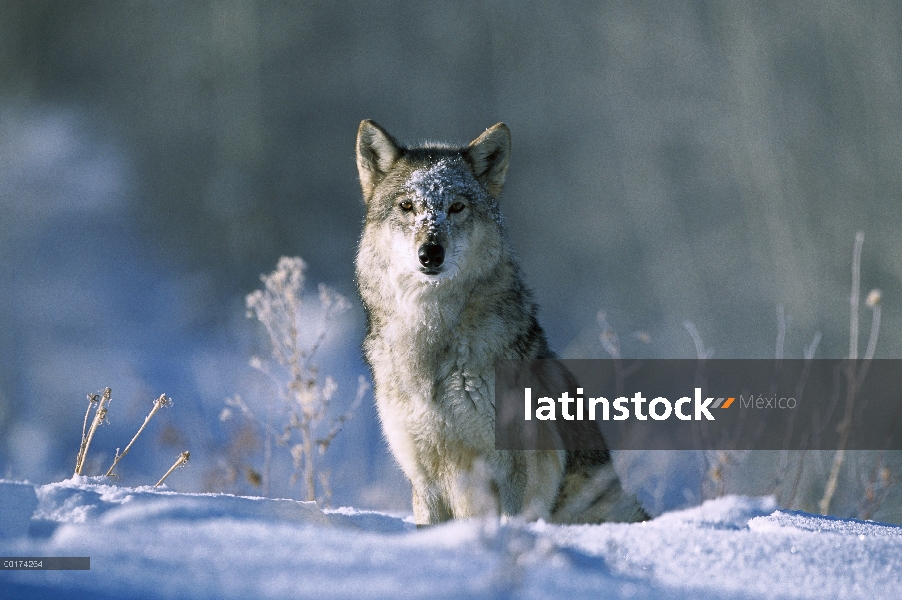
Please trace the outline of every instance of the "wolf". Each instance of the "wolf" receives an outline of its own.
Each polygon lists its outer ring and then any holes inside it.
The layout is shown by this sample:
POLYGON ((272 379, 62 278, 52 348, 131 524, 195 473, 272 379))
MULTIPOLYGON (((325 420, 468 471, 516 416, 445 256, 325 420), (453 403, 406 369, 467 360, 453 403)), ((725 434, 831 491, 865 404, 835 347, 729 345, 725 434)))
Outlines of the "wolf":
MULTIPOLYGON (((624 491, 615 472, 607 448, 582 452, 555 450, 509 451, 495 449, 495 360, 506 358, 555 358, 537 319, 537 308, 510 247, 498 201, 506 177, 510 153, 510 131, 504 123, 495 124, 466 146, 432 143, 409 147, 400 144, 374 121, 365 120, 358 126, 356 160, 366 213, 356 261, 356 282, 368 320, 363 352, 372 372, 377 410, 388 445, 412 487, 414 519, 421 526, 453 519, 493 514, 568 523, 644 520, 648 518, 634 496, 624 491)), ((571 376, 561 367, 553 375, 566 385, 571 376)))

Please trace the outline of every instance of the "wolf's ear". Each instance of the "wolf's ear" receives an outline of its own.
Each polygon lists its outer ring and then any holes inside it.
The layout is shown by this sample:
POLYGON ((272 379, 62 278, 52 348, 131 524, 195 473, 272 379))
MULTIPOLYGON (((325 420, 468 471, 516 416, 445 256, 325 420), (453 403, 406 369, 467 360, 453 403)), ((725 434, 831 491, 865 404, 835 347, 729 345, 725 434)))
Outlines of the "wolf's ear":
POLYGON ((464 154, 465 158, 469 161, 478 180, 485 185, 491 195, 498 198, 504 183, 509 161, 510 151, 510 131, 504 123, 498 123, 487 130, 469 144, 464 154))
POLYGON ((401 153, 398 143, 383 129, 372 120, 363 120, 359 126, 356 145, 356 161, 365 201, 369 202, 375 188, 384 177, 401 153))

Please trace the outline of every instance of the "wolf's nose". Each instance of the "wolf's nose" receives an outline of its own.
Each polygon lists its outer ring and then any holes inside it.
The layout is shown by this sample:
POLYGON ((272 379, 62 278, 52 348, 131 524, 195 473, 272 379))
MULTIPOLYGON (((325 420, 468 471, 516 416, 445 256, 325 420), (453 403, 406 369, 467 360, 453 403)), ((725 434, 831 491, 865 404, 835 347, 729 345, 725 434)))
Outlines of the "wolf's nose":
POLYGON ((418 256, 421 263, 424 267, 431 268, 437 268, 443 264, 445 251, 442 245, 434 243, 428 243, 421 246, 418 252, 418 256))

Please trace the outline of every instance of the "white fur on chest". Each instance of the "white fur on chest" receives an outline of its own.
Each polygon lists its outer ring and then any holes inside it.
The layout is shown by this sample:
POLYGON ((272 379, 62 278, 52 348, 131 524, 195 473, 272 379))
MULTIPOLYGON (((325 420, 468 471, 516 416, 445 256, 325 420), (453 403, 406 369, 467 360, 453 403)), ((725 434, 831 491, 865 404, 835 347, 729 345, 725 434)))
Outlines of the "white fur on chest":
POLYGON ((422 477, 428 479, 441 478, 445 471, 467 468, 473 459, 494 449, 494 358, 486 345, 473 336, 472 324, 458 321, 450 328, 438 318, 427 324, 411 320, 391 319, 391 327, 385 328, 367 342, 367 349, 376 378, 377 406, 386 436, 402 468, 413 480, 422 477))

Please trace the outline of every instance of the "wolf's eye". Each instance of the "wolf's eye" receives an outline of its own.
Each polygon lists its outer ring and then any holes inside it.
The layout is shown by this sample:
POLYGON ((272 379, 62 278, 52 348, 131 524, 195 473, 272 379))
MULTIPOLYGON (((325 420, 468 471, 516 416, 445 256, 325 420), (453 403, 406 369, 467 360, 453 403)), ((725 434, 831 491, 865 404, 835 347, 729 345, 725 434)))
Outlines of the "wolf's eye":
POLYGON ((413 203, 410 201, 406 200, 399 203, 399 208, 406 212, 411 211, 413 208, 413 203))
POLYGON ((465 204, 461 202, 454 202, 449 208, 449 213, 454 214, 454 213, 458 213, 464 210, 465 206, 465 204))

